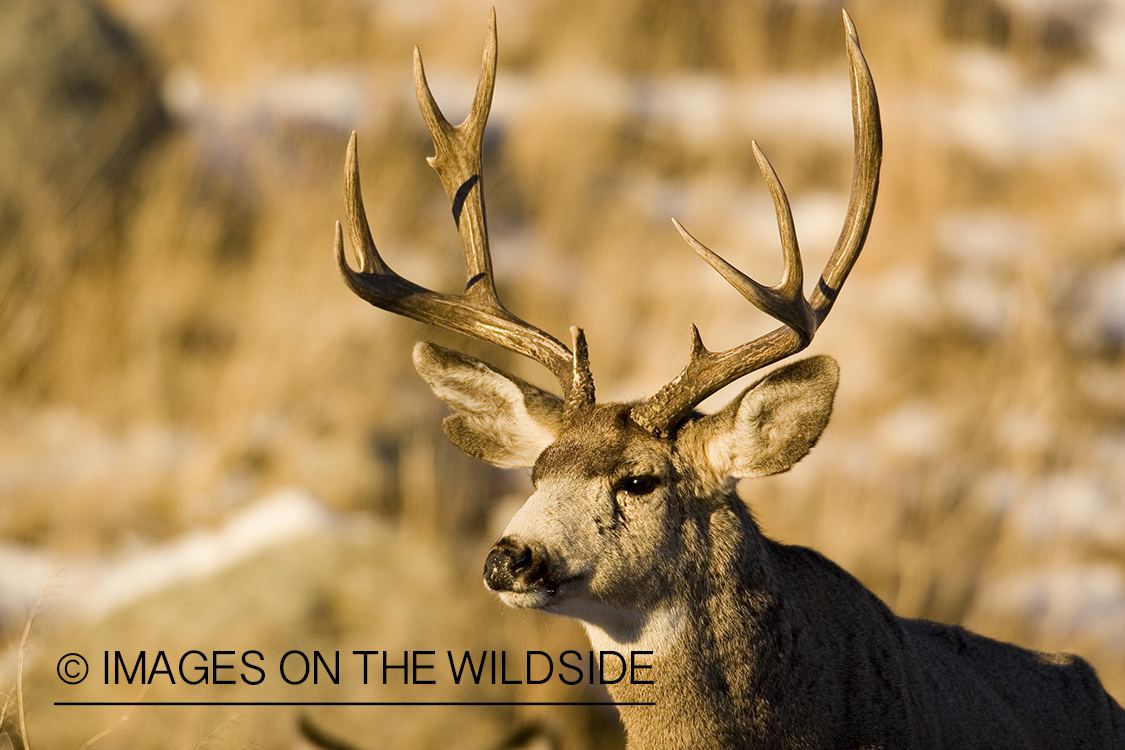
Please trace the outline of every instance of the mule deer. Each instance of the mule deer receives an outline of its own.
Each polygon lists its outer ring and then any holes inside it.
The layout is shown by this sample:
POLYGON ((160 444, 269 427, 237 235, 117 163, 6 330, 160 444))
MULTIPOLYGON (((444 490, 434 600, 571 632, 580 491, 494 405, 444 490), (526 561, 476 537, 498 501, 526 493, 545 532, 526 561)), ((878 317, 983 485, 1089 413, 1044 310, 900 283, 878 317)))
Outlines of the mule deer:
POLYGON ((1103 689, 1090 665, 1072 656, 1039 654, 975 635, 957 627, 899 618, 849 574, 812 550, 780 544, 765 537, 735 490, 739 479, 785 472, 814 446, 829 420, 838 378, 837 364, 825 355, 804 359, 770 372, 715 414, 700 414, 694 407, 721 387, 804 349, 828 314, 866 239, 876 196, 881 158, 881 130, 875 90, 851 20, 843 14, 851 73, 855 149, 850 198, 842 233, 822 275, 807 300, 792 216, 782 185, 756 143, 753 150, 774 199, 784 258, 783 281, 770 288, 754 282, 675 224, 689 245, 755 306, 783 323, 772 332, 724 352, 708 351, 693 325, 690 361, 677 377, 643 402, 596 403, 584 334, 574 327, 571 348, 507 311, 496 294, 488 242, 481 171, 481 142, 493 91, 496 63, 495 17, 493 12, 478 86, 469 116, 456 128, 444 118, 430 92, 417 49, 414 64, 417 97, 437 151, 431 159, 451 202, 467 267, 468 285, 459 295, 433 292, 395 274, 375 249, 363 208, 354 133, 349 144, 346 173, 347 219, 360 270, 348 267, 339 223, 334 247, 339 270, 353 292, 377 307, 507 348, 544 364, 560 382, 561 398, 476 359, 425 342, 415 346, 414 366, 454 413, 443 421, 447 437, 467 453, 501 467, 531 467, 534 492, 487 555, 483 580, 506 604, 579 618, 597 650, 652 651, 654 685, 618 683, 608 689, 616 702, 654 702, 654 706, 619 706, 631 748, 1064 748, 1125 748, 1125 713, 1103 689))

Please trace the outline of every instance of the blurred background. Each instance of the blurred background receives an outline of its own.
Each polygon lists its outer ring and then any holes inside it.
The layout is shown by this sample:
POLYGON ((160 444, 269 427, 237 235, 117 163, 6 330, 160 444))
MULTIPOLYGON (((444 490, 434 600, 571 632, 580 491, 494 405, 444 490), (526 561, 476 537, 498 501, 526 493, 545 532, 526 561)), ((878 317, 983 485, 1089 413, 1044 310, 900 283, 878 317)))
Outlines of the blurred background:
MULTIPOLYGON (((54 672, 60 654, 108 651, 433 649, 585 650, 587 641, 572 621, 503 609, 479 583, 484 555, 530 486, 525 473, 494 470, 460 455, 440 434, 441 405, 411 368, 410 346, 422 337, 475 354, 549 388, 553 381, 537 365, 373 309, 346 290, 331 260, 333 222, 343 218, 343 163, 348 134, 356 129, 369 219, 382 254, 398 272, 433 289, 460 289, 464 272, 446 197, 425 159, 433 149, 413 98, 412 46, 421 47, 435 97, 453 122, 467 111, 479 71, 490 3, 467 0, 5 0, 0 3, 0 622, 0 747, 81 747, 304 747, 312 735, 341 747, 495 748, 531 738, 565 748, 622 746, 613 711, 568 707, 53 707, 55 700, 604 700, 596 691, 504 684, 442 694, 378 685, 270 692, 247 687, 65 686, 54 672)), ((861 0, 849 4, 882 102, 885 154, 879 201, 866 249, 812 350, 837 357, 844 371, 833 422, 817 449, 790 473, 740 488, 768 534, 817 548, 855 574, 902 615, 949 621, 1035 649, 1074 651, 1091 661, 1119 702, 1125 690, 1125 2, 1106 0, 861 0)), ((771 283, 781 275, 773 207, 750 151, 756 138, 786 184, 809 272, 823 266, 844 217, 852 158, 848 76, 839 3, 816 0, 594 1, 498 0, 499 74, 486 143, 485 180, 497 284, 511 310, 563 339, 570 325, 585 326, 601 399, 650 394, 685 364, 692 321, 713 349, 734 346, 774 327, 682 244, 670 216, 756 279, 771 283)))

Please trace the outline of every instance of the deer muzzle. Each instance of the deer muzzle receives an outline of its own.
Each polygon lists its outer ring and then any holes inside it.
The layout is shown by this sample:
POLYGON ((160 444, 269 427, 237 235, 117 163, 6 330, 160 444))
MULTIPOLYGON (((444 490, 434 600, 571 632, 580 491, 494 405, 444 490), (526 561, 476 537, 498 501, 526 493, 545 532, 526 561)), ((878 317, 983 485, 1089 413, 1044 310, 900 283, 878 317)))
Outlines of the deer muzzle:
POLYGON ((548 559, 545 551, 537 545, 533 547, 522 542, 511 536, 505 536, 492 547, 486 559, 484 569, 484 581, 489 589, 498 593, 512 593, 519 594, 538 593, 547 594, 553 587, 550 581, 548 559))

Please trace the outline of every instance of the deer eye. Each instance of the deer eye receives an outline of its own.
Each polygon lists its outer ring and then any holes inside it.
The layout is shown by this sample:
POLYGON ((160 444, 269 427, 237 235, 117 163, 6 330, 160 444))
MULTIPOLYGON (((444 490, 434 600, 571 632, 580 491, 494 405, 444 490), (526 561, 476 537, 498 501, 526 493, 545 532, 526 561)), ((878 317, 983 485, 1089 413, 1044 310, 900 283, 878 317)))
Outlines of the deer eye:
POLYGON ((660 479, 656 476, 652 475, 641 475, 637 476, 630 476, 625 478, 619 482, 617 488, 619 492, 623 492, 632 496, 643 496, 652 493, 660 483, 660 479))

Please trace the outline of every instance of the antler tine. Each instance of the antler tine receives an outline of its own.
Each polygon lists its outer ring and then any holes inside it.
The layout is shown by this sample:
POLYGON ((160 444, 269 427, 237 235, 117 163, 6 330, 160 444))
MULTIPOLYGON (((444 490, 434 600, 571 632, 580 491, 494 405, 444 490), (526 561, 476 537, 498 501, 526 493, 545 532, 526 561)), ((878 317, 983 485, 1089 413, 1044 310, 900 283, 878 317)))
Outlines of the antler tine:
POLYGON ((882 152, 881 129, 877 98, 869 70, 861 50, 854 25, 845 10, 843 14, 851 73, 854 144, 853 174, 848 209, 840 236, 818 283, 808 300, 804 299, 801 261, 789 203, 775 172, 755 142, 754 152, 774 200, 783 251, 784 269, 782 282, 768 288, 752 280, 690 235, 676 220, 672 221, 690 246, 755 306, 786 324, 741 346, 717 353, 707 350, 694 324, 691 329, 692 349, 687 367, 673 380, 631 412, 633 421, 658 436, 668 435, 697 404, 716 391, 747 374, 789 356, 805 348, 829 312, 866 239, 877 193, 882 152))
POLYGON ((374 242, 363 206, 357 155, 357 134, 353 131, 348 144, 345 169, 345 183, 346 211, 352 244, 361 272, 376 272, 384 274, 392 273, 379 254, 374 242))
POLYGON ((442 114, 426 82, 420 54, 415 50, 415 82, 420 108, 434 142, 435 155, 427 160, 435 168, 447 192, 459 233, 468 276, 466 287, 459 295, 431 291, 394 273, 379 255, 371 236, 361 195, 355 133, 351 138, 348 149, 345 190, 349 231, 361 269, 352 271, 344 256, 342 230, 337 223, 335 249, 338 268, 352 291, 375 306, 434 326, 492 343, 540 362, 558 378, 567 404, 592 403, 593 388, 585 356, 576 356, 559 340, 508 312, 496 294, 488 240, 482 184, 482 141, 493 93, 496 70, 496 26, 494 9, 491 15, 481 75, 470 114, 459 126, 452 126, 442 114))
POLYGON ((482 63, 482 69, 472 107, 465 120, 459 126, 452 126, 443 115, 434 98, 427 82, 420 51, 416 46, 414 53, 414 73, 416 93, 420 109, 431 135, 435 148, 435 155, 426 160, 437 171, 449 198, 460 236, 468 275, 466 288, 493 305, 500 306, 495 288, 485 218, 481 163, 483 136, 491 105, 495 82, 497 53, 495 8, 490 13, 489 30, 482 63))
POLYGON ((812 338, 816 325, 812 310, 803 295, 803 268, 790 206, 783 187, 771 165, 756 143, 752 142, 753 151, 769 187, 774 202, 783 252, 783 277, 781 283, 769 288, 752 279, 701 243, 676 220, 672 219, 673 224, 692 249, 749 301, 759 309, 784 323, 794 330, 806 344, 812 338))
POLYGON ((817 287, 810 296, 810 302, 819 326, 827 316, 843 284, 851 270, 863 246, 869 229, 878 190, 882 150, 882 142, 879 107, 873 81, 861 49, 855 26, 846 9, 842 14, 847 36, 846 41, 852 76, 852 105, 854 140, 853 172, 848 209, 842 230, 817 287))

